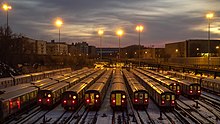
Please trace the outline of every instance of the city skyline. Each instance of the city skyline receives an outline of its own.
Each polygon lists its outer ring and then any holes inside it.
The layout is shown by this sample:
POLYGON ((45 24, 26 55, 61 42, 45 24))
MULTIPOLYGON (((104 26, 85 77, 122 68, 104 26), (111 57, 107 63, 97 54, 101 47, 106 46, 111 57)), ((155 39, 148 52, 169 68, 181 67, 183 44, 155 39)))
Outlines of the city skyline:
MULTIPOLYGON (((205 0, 195 2, 188 0, 181 2, 174 0, 170 3, 169 0, 139 0, 135 1, 129 0, 124 1, 122 0, 113 0, 109 1, 105 0, 87 1, 89 0, 79 1, 65 1, 53 0, 53 2, 40 0, 36 1, 32 0, 22 0, 18 1, 12 0, 7 1, 3 1, 0 3, 9 3, 13 8, 9 13, 9 25, 15 33, 21 33, 26 36, 36 39, 45 40, 49 41, 53 39, 58 40, 58 29, 54 26, 54 22, 57 17, 61 17, 63 19, 64 23, 61 28, 61 42, 65 42, 70 43, 74 41, 85 41, 92 45, 99 47, 99 37, 97 33, 99 29, 104 29, 103 47, 111 46, 114 47, 118 47, 118 37, 114 34, 118 28, 124 29, 125 35, 122 36, 121 43, 122 47, 134 44, 138 44, 138 34, 135 30, 136 25, 140 24, 144 25, 144 30, 141 36, 141 44, 145 46, 149 46, 153 45, 158 46, 164 46, 165 43, 176 42, 191 39, 207 39, 207 20, 204 15, 210 11, 215 13, 214 18, 211 23, 211 38, 216 39, 220 39, 220 24, 218 15, 220 14, 220 8, 217 6, 220 5, 220 1, 214 0, 209 1, 205 0)), ((0 20, 2 20, 0 23, 1 26, 6 24, 5 12, 1 8, 0 20)))

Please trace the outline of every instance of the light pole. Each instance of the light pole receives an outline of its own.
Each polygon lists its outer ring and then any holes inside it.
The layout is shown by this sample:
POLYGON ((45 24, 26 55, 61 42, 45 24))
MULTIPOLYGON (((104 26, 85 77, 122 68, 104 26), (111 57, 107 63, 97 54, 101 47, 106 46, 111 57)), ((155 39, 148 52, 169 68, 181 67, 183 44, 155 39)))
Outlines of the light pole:
MULTIPOLYGON (((58 31, 59 35, 58 33, 59 37, 59 42, 60 44, 60 29, 63 24, 63 22, 61 18, 57 18, 55 22, 56 27, 58 27, 59 33, 58 31)), ((58 48, 59 50, 58 51, 60 55, 60 46, 58 43, 58 48)))
POLYGON ((208 68, 209 70, 210 62, 210 26, 211 20, 214 16, 214 13, 210 13, 212 12, 208 13, 207 12, 206 17, 208 20, 208 68))
POLYGON ((6 4, 3 4, 2 8, 3 8, 5 12, 6 10, 6 24, 7 28, 6 26, 7 34, 8 36, 8 28, 9 24, 7 23, 9 22, 8 19, 9 21, 8 16, 8 11, 12 9, 12 6, 9 5, 5 3, 6 4))
POLYGON ((120 59, 120 47, 121 37, 124 33, 124 31, 120 29, 118 31, 117 29, 116 35, 118 35, 119 41, 119 61, 120 59))
POLYGON ((102 39, 104 32, 103 30, 99 30, 98 33, 98 34, 100 37, 100 59, 102 62, 102 39))
POLYGON ((136 27, 136 31, 138 31, 139 41, 139 51, 138 56, 139 68, 140 66, 140 34, 143 30, 145 28, 141 25, 137 25, 136 27))

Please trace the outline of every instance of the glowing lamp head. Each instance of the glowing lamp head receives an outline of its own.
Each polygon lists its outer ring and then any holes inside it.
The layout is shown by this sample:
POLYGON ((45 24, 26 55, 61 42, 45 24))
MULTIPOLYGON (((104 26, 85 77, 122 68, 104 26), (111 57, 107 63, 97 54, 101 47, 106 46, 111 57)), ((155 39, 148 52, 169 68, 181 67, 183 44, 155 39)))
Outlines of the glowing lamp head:
POLYGON ((62 19, 58 19, 55 21, 55 25, 60 28, 63 24, 63 23, 62 19))
POLYGON ((135 102, 138 102, 137 98, 136 100, 135 98, 135 102))
POLYGON ((72 103, 74 104, 75 102, 73 99, 72 103))
POLYGON ((162 104, 166 103, 164 102, 166 101, 162 101, 162 104))
POLYGON ((7 4, 3 4, 2 8, 6 11, 13 9, 11 8, 13 7, 7 4))
POLYGON ((176 103, 174 102, 176 101, 172 101, 172 104, 176 103))
POLYGON ((125 98, 125 95, 123 95, 122 98, 125 98))
POLYGON ((138 25, 137 27, 136 25, 136 31, 141 32, 143 31, 144 27, 142 25, 138 25))
POLYGON ((190 93, 192 93, 192 90, 190 90, 190 93))
POLYGON ((126 101, 122 100, 122 104, 123 103, 126 101))
POLYGON ((212 19, 214 17, 214 13, 210 12, 211 13, 207 13, 206 16, 207 19, 212 19))
POLYGON ((202 91, 198 90, 198 94, 199 93, 202 91))
POLYGON ((104 33, 104 31, 102 30, 98 30, 98 35, 102 36, 104 33))
POLYGON ((119 36, 119 37, 123 35, 124 33, 124 31, 120 29, 115 33, 119 36))
POLYGON ((50 102, 50 99, 47 99, 47 102, 50 102))

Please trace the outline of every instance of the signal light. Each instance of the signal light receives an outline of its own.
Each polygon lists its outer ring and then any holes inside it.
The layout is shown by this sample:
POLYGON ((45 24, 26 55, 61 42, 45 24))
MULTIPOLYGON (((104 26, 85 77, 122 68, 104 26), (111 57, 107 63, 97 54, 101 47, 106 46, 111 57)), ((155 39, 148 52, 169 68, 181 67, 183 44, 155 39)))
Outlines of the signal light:
POLYGON ((37 100, 40 102, 43 100, 41 99, 37 100))
POLYGON ((190 90, 190 93, 192 93, 192 90, 190 90))
POLYGON ((62 102, 65 104, 68 102, 65 100, 62 102))
POLYGON ((88 103, 91 101, 88 99, 85 101, 88 103))

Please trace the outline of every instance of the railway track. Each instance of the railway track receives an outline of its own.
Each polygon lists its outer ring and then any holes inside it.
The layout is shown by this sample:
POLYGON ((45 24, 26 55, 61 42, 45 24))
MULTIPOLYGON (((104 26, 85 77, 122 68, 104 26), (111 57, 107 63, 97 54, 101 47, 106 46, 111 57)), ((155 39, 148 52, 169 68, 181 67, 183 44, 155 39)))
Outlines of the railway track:
POLYGON ((207 123, 212 124, 216 123, 206 117, 201 113, 197 110, 189 105, 185 103, 179 99, 180 100, 176 100, 178 101, 177 103, 177 107, 181 109, 182 111, 183 112, 189 116, 187 117, 189 117, 196 123, 200 123, 202 124, 207 123), (190 108, 191 109, 184 109, 178 102, 180 102, 186 106, 190 108))

